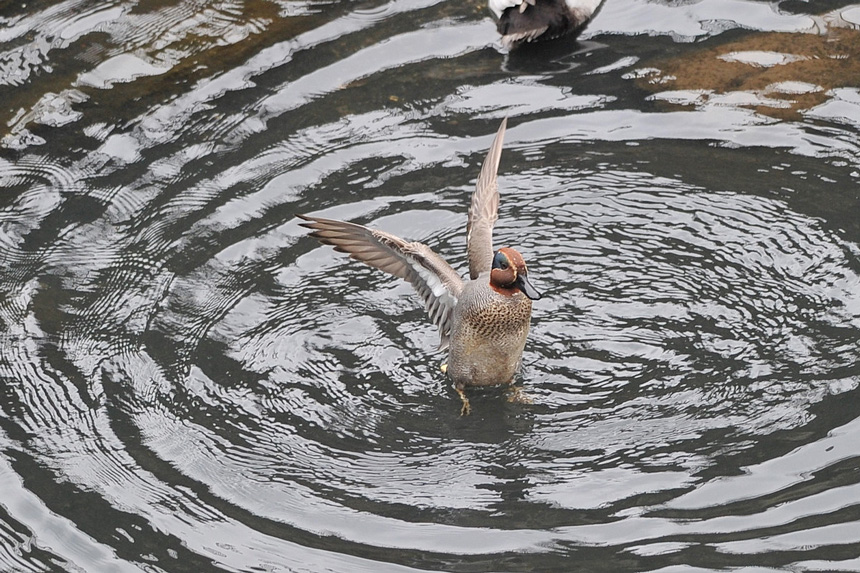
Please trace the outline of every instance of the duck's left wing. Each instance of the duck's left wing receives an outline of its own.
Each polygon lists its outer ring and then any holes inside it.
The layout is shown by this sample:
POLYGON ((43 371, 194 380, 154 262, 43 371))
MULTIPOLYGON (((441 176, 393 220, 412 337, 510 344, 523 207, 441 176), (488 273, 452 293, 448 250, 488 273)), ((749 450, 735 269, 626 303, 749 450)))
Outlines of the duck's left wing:
POLYGON ((471 280, 475 279, 482 273, 491 269, 493 257, 492 233, 494 225, 498 218, 499 197, 497 175, 507 121, 506 117, 502 122, 492 143, 484 162, 473 193, 468 213, 467 232, 467 249, 471 280))
POLYGON ((300 224, 312 230, 311 235, 325 244, 331 245, 338 251, 347 253, 354 259, 407 281, 414 287, 424 303, 425 309, 433 323, 438 327, 440 335, 440 349, 447 347, 452 325, 453 310, 463 287, 463 280, 447 262, 421 242, 408 242, 394 235, 353 223, 304 215, 297 216, 308 222, 300 224))

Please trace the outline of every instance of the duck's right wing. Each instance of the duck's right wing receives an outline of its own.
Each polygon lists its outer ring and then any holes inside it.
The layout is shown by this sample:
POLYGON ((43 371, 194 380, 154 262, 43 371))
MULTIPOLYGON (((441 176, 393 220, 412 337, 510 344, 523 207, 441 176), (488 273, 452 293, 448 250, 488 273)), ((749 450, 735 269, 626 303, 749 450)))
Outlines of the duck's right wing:
POLYGON ((440 349, 447 347, 450 335, 454 308, 463 288, 462 279, 448 263, 424 244, 417 242, 408 242, 391 234, 352 223, 303 215, 297 216, 308 222, 300 224, 312 230, 311 235, 326 244, 334 246, 335 250, 349 254, 351 258, 405 280, 413 286, 423 301, 429 317, 438 328, 440 335, 440 349))
POLYGON ((497 174, 507 122, 506 117, 502 122, 492 143, 484 162, 473 193, 468 213, 467 232, 467 249, 471 280, 475 279, 483 272, 491 270, 493 257, 492 233, 494 224, 498 218, 499 195, 497 180, 497 174))

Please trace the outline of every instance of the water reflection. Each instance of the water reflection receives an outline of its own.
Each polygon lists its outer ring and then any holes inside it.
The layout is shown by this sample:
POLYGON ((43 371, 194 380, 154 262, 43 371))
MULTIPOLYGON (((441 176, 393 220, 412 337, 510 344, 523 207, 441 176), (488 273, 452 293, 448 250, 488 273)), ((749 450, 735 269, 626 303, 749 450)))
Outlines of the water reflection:
POLYGON ((0 569, 7 570, 560 570, 575 562, 587 570, 750 567, 807 570, 856 569, 858 330, 860 319, 857 94, 848 60, 828 56, 852 50, 856 7, 804 6, 801 14, 769 3, 718 0, 673 4, 608 2, 578 44, 550 45, 514 55, 501 51, 493 24, 481 3, 375 2, 358 7, 338 2, 79 3, 14 5, 1 17, 0 90, 3 100, 0 305, 0 488, 0 569), (462 270, 464 207, 498 119, 511 116, 500 181, 504 195, 497 242, 520 245, 547 295, 536 306, 522 383, 534 404, 513 404, 491 389, 473 396, 474 416, 461 419, 456 396, 437 369, 436 334, 408 287, 369 269, 354 268, 306 236, 293 214, 308 211, 356 221, 426 242, 462 270))

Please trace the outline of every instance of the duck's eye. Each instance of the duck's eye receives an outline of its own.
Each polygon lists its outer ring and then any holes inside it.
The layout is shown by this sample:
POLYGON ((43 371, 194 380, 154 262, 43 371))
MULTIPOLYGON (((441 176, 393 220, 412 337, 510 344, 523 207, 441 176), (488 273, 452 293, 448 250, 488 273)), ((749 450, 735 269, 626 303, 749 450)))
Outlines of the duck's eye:
POLYGON ((496 252, 493 262, 493 268, 497 268, 503 270, 507 270, 509 267, 509 262, 507 257, 501 252, 496 252))

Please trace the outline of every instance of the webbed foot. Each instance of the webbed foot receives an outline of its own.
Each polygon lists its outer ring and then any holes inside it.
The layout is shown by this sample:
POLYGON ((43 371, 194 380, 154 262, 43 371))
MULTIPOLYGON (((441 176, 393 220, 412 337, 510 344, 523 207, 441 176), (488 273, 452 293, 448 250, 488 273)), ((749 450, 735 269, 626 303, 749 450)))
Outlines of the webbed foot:
POLYGON ((460 397, 462 402, 462 405, 460 413, 461 416, 468 416, 471 412, 471 408, 469 400, 465 394, 464 390, 458 387, 454 387, 460 397))
POLYGON ((508 397, 507 399, 509 403, 528 404, 533 404, 534 400, 528 395, 523 391, 522 387, 512 385, 508 391, 508 397))

